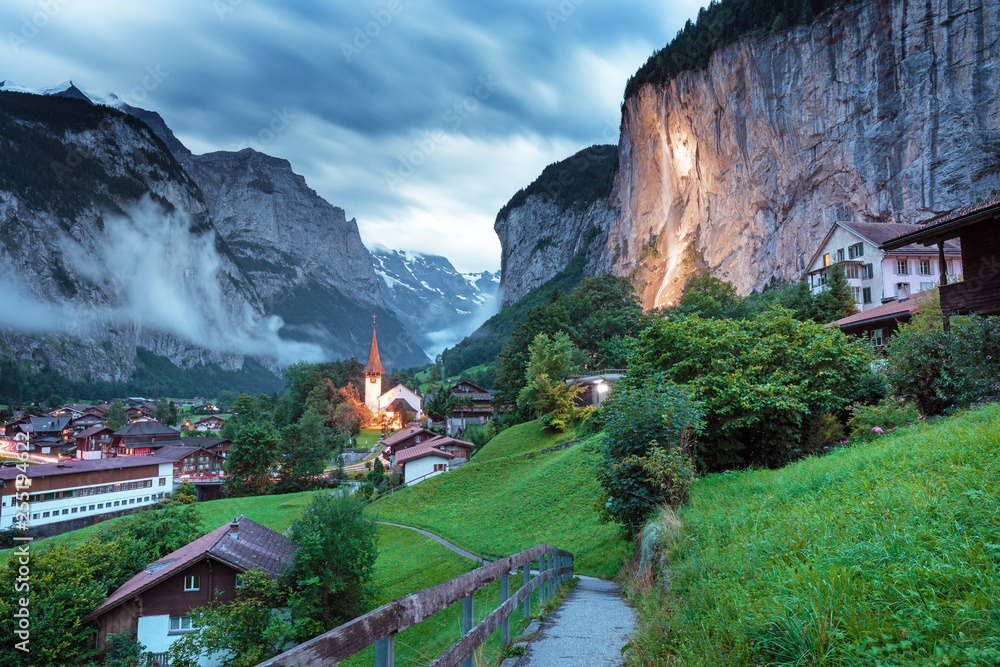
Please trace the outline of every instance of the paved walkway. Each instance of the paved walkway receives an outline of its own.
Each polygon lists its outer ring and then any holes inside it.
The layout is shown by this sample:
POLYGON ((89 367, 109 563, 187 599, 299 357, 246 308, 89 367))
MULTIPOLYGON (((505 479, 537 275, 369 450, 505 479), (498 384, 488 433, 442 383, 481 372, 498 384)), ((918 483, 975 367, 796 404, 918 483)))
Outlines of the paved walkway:
POLYGON ((560 606, 543 620, 538 637, 527 644, 527 653, 512 664, 518 667, 598 667, 619 665, 623 662, 621 651, 634 629, 636 613, 622 601, 617 584, 596 578, 580 576, 577 586, 569 593, 560 606))
MULTIPOLYGON (((635 612, 623 602, 617 584, 597 578, 577 575, 579 581, 557 609, 547 616, 541 624, 538 637, 527 644, 527 653, 512 663, 515 667, 613 667, 622 664, 621 650, 634 630, 635 612)), ((380 521, 376 523, 412 530, 432 539, 465 558, 481 562, 479 557, 428 531, 405 525, 380 521)), ((504 667, 511 667, 511 658, 503 662, 504 667)))

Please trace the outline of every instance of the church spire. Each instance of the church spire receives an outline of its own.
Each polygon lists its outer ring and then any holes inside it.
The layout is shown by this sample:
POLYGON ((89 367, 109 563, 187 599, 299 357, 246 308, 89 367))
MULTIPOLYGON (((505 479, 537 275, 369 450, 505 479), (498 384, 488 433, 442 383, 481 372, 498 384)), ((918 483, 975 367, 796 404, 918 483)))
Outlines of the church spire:
POLYGON ((366 377, 380 377, 386 373, 380 361, 376 336, 375 325, 375 317, 373 314, 373 328, 371 344, 367 363, 364 370, 366 377))

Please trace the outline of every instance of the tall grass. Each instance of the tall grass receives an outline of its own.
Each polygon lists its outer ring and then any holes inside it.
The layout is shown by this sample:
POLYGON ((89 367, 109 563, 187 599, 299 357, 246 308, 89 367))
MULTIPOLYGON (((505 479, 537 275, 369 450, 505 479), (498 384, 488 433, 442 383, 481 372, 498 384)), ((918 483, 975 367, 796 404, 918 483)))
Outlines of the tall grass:
POLYGON ((666 665, 1000 665, 1000 406, 994 406, 898 431, 879 440, 772 471, 754 471, 716 475, 699 481, 681 518, 684 525, 676 545, 667 549, 667 567, 658 584, 635 595, 641 618, 630 664, 666 665))

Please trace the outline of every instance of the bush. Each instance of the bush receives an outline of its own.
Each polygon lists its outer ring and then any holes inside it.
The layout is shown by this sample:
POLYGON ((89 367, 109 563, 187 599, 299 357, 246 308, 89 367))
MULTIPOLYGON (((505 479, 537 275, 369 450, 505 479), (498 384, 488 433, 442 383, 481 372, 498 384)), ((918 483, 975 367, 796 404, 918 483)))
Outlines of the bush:
POLYGON ((921 416, 918 409, 912 402, 890 397, 873 406, 855 405, 849 408, 851 415, 848 421, 851 440, 867 440, 877 437, 880 433, 877 429, 885 432, 917 422, 921 416))
POLYGON ((844 440, 844 427, 835 416, 828 413, 824 413, 813 419, 804 444, 804 451, 810 454, 822 452, 824 447, 844 440))

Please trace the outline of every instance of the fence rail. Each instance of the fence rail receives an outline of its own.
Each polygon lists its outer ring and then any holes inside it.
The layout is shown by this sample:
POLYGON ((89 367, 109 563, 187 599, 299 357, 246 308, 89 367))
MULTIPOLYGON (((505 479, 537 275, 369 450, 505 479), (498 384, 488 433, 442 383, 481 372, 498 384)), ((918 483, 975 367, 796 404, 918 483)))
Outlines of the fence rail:
POLYGON ((375 644, 375 667, 394 667, 394 641, 396 635, 462 599, 462 638, 430 663, 430 667, 472 667, 473 653, 499 627, 501 631, 501 642, 506 645, 509 641, 509 618, 518 605, 523 605, 524 619, 530 618, 531 594, 538 589, 540 604, 553 597, 558 582, 567 581, 573 576, 573 554, 548 545, 541 545, 504 558, 460 576, 393 601, 256 666, 259 667, 311 667, 336 665, 371 645, 375 644), (501 604, 473 627, 473 596, 476 591, 497 580, 501 583, 501 604), (522 570, 523 584, 513 595, 509 595, 509 575, 517 569, 522 570), (532 577, 533 564, 536 560, 538 574, 532 577))

